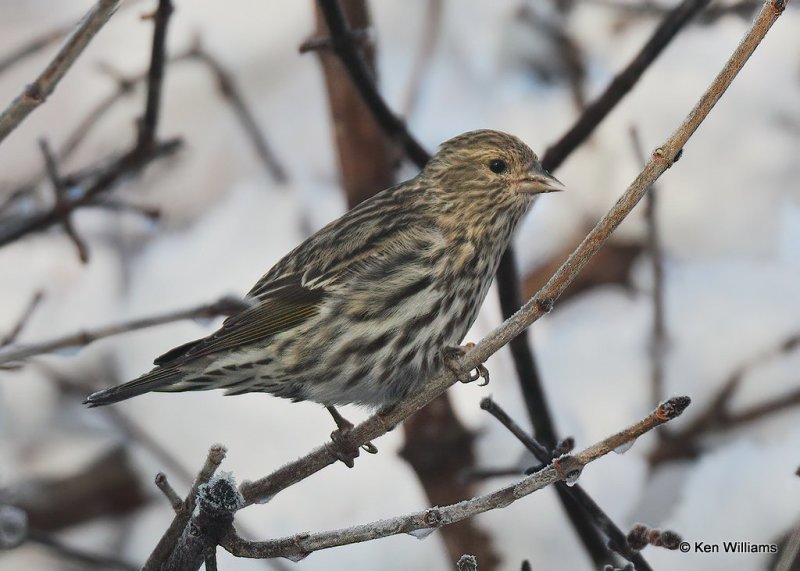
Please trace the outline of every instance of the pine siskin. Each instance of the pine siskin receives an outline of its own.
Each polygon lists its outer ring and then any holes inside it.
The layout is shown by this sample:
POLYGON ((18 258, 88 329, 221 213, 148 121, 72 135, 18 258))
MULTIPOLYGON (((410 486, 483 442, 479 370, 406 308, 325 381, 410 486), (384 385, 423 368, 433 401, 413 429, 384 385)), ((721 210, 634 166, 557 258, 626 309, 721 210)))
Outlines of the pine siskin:
POLYGON ((542 168, 535 154, 518 138, 498 131, 480 130, 463 134, 444 143, 419 176, 375 195, 319 231, 279 261, 247 294, 253 305, 226 319, 220 330, 207 337, 180 346, 155 359, 155 368, 131 382, 89 395, 86 403, 91 406, 106 405, 151 391, 172 392, 221 388, 228 394, 265 392, 296 401, 311 400, 329 406, 354 403, 376 407, 390 406, 420 389, 423 382, 447 364, 447 349, 459 344, 474 321, 513 231, 538 194, 560 190, 564 187, 542 168))

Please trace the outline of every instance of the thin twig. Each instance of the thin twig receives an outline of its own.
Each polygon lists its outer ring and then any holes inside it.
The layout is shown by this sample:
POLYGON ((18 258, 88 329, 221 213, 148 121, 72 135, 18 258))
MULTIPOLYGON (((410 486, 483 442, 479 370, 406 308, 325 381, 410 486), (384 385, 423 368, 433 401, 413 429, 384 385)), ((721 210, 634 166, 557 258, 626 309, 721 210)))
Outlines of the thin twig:
MULTIPOLYGON (((645 218, 647 226, 647 233, 646 246, 651 259, 653 284, 652 295, 652 319, 650 343, 651 385, 652 395, 652 402, 657 403, 664 397, 664 374, 667 343, 665 320, 664 295, 664 271, 663 250, 660 237, 657 213, 657 190, 654 185, 647 194, 645 206, 645 218)), ((642 166, 646 161, 645 152, 637 130, 631 126, 630 134, 635 153, 642 166)))
MULTIPOLYGON (((75 27, 74 21, 70 21, 69 23, 60 25, 26 41, 4 56, 0 57, 0 74, 29 57, 37 53, 43 49, 59 41, 69 34, 75 27)), ((118 13, 135 4, 140 0, 128 0, 117 9, 118 13)))
MULTIPOLYGON (((659 4, 651 1, 643 2, 628 2, 617 0, 580 0, 584 3, 617 10, 634 15, 649 16, 661 16, 671 11, 673 6, 659 4)), ((752 14, 761 4, 761 0, 739 0, 728 4, 718 2, 711 5, 702 13, 697 22, 705 24, 712 23, 721 17, 730 14, 734 14, 744 18, 750 18, 752 14)))
POLYGON ((11 330, 0 339, 0 348, 7 346, 15 342, 29 321, 38 306, 44 298, 44 292, 41 289, 34 294, 11 330))
POLYGON ((173 155, 180 147, 183 142, 179 139, 171 139, 155 145, 152 149, 144 150, 134 147, 102 170, 78 197, 69 199, 58 209, 50 209, 30 216, 14 224, 7 223, 0 231, 0 247, 5 246, 29 234, 43 231, 61 222, 65 214, 93 203, 97 196, 107 191, 124 177, 138 172, 155 159, 173 155))
POLYGON ((532 493, 560 481, 574 482, 587 465, 622 445, 632 441, 656 427, 680 415, 689 403, 689 397, 675 397, 661 405, 647 417, 574 455, 563 456, 553 461, 545 468, 515 483, 492 492, 451 505, 432 508, 423 511, 337 530, 311 534, 304 533, 284 538, 261 542, 244 540, 232 532, 222 539, 221 545, 235 556, 257 558, 288 557, 301 557, 318 550, 361 542, 404 533, 417 533, 434 530, 494 509, 503 508, 532 493))
POLYGON ((91 40, 105 24, 116 10, 120 0, 98 0, 98 2, 93 6, 56 56, 34 82, 26 87, 23 91, 0 115, 0 143, 37 107, 45 101, 91 40))
POLYGON ((155 484, 160 489, 167 499, 175 512, 178 513, 184 508, 184 502, 170 484, 167 477, 163 472, 158 472, 155 478, 155 484))
POLYGON ((67 235, 74 244, 80 260, 84 264, 88 263, 89 259, 88 247, 75 228, 69 210, 65 209, 67 188, 62 179, 59 173, 55 157, 45 139, 39 139, 40 146, 45 162, 46 171, 52 185, 55 202, 54 211, 64 211, 64 215, 62 221, 62 225, 67 235))
MULTIPOLYGON (((457 360, 455 370, 462 375, 477 367, 533 323, 552 309, 553 304, 644 195, 656 179, 672 165, 675 157, 703 121, 784 9, 785 3, 780 0, 767 0, 754 23, 721 71, 686 118, 665 143, 654 152, 643 171, 639 174, 608 213, 604 216, 551 278, 517 313, 491 332, 476 345, 457 360)), ((429 379, 422 391, 388 411, 374 415, 352 429, 349 436, 354 445, 364 444, 377 438, 442 393, 458 379, 457 373, 444 371, 429 379)), ((337 461, 337 456, 324 445, 302 458, 284 466, 270 475, 254 482, 243 482, 240 488, 247 505, 268 499, 284 489, 337 461)))
POLYGON ((420 33, 421 41, 412 65, 412 69, 401 107, 402 113, 406 118, 412 115, 416 109, 422 85, 427 75, 433 60, 433 53, 435 49, 440 35, 443 10, 443 0, 428 0, 426 11, 424 15, 420 33))
POLYGON ((259 126, 254 114, 245 101, 241 91, 233 76, 222 64, 219 59, 209 52, 196 41, 192 47, 183 55, 174 60, 179 61, 183 59, 197 61, 205 65, 215 78, 220 94, 229 104, 247 137, 250 141, 266 171, 276 183, 284 184, 288 179, 285 168, 277 158, 267 139, 263 129, 259 126))
POLYGON ((746 374, 757 366, 780 357, 800 347, 800 334, 795 334, 782 341, 775 347, 761 355, 743 364, 734 371, 702 411, 696 415, 695 420, 679 431, 664 431, 660 436, 662 441, 659 446, 653 449, 648 459, 652 467, 671 460, 697 457, 702 451, 702 439, 708 435, 736 428, 800 405, 800 388, 796 388, 774 398, 734 411, 731 404, 746 374))
POLYGON ((236 298, 225 296, 214 302, 205 304, 190 308, 127 321, 91 330, 79 332, 39 343, 8 347, 0 350, 0 366, 23 361, 37 355, 70 348, 82 347, 100 339, 142 329, 161 325, 187 319, 205 319, 230 315, 249 306, 245 301, 236 298))
MULTIPOLYGON (((652 568, 638 551, 631 549, 626 540, 626 535, 578 483, 570 487, 560 481, 556 486, 578 504, 603 533, 609 538, 611 548, 632 563, 637 571, 653 570, 652 568)), ((551 452, 525 432, 499 405, 489 398, 484 398, 481 402, 481 408, 490 413, 518 439, 540 462, 547 463, 551 461, 551 452)))

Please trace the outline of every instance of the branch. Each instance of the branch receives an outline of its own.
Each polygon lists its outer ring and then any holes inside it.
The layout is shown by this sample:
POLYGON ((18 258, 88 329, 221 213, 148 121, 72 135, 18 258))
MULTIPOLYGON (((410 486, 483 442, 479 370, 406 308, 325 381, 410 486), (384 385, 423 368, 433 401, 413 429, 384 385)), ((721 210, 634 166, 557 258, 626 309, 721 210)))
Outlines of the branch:
MULTIPOLYGON (((580 507, 588 517, 609 539, 613 549, 632 563, 637 571, 653 570, 640 554, 629 546, 625 534, 610 518, 579 484, 568 486, 562 482, 557 482, 556 487, 559 492, 567 496, 580 507)), ((491 398, 484 398, 481 402, 481 407, 492 415, 500 422, 543 464, 551 463, 551 454, 549 450, 530 436, 497 404, 491 398)))
POLYGON ((648 459, 652 466, 676 459, 696 457, 702 450, 700 440, 707 435, 732 429, 796 406, 800 405, 800 388, 796 388, 776 397, 736 411, 732 410, 731 403, 746 373, 758 365, 787 353, 800 347, 800 334, 795 334, 785 340, 777 347, 763 355, 741 366, 733 372, 705 408, 697 415, 695 420, 679 431, 663 433, 661 445, 653 450, 648 459))
POLYGON ((91 40, 105 24, 116 10, 120 0, 99 0, 85 16, 81 23, 56 56, 32 84, 28 85, 24 90, 0 115, 0 143, 37 107, 45 101, 91 40))
POLYGON ((81 207, 92 205, 96 197, 109 189, 125 176, 137 173, 155 159, 172 155, 178 150, 182 143, 181 139, 171 139, 157 144, 151 149, 141 149, 135 147, 124 154, 102 170, 79 196, 66 201, 58 208, 51 209, 35 214, 13 224, 7 223, 0 232, 0 247, 6 246, 26 235, 43 231, 60 222, 65 215, 81 207))
MULTIPOLYGON (((540 291, 518 311, 457 360, 456 372, 444 371, 432 377, 423 390, 390 410, 377 413, 352 429, 350 436, 353 444, 361 445, 377 438, 442 393, 450 386, 486 360, 529 326, 552 309, 554 303, 592 257, 604 244, 610 235, 632 210, 657 178, 671 166, 675 157, 703 121, 784 9, 784 0, 766 0, 758 17, 721 71, 686 118, 665 143, 654 152, 643 171, 635 179, 608 213, 603 217, 540 291)), ((288 464, 266 477, 254 482, 243 482, 240 489, 247 504, 268 500, 280 491, 337 461, 336 456, 324 445, 305 456, 288 464)))
POLYGON ((32 316, 36 309, 44 298, 44 292, 39 289, 31 298, 26 307, 10 331, 0 338, 0 351, 5 347, 15 342, 32 316))
POLYGON ((240 557, 261 558, 284 557, 297 559, 318 550, 376 539, 404 533, 420 537, 437 529, 494 509, 503 508, 528 495, 554 483, 564 481, 574 484, 584 467, 619 447, 631 442, 656 427, 679 416, 690 403, 689 397, 675 397, 664 403, 642 420, 599 442, 574 455, 566 455, 552 461, 547 467, 515 483, 492 492, 451 505, 432 508, 414 513, 342 529, 312 534, 303 533, 280 539, 260 542, 243 540, 232 531, 222 539, 221 545, 231 553, 240 557))
POLYGON ((154 15, 154 31, 151 52, 151 57, 147 79, 147 96, 144 114, 138 124, 138 137, 137 146, 142 149, 152 147, 156 140, 156 132, 159 116, 159 111, 161 103, 161 94, 166 56, 166 36, 168 24, 173 10, 171 0, 159 0, 158 7, 154 15))
POLYGON ((58 170, 56 159, 45 139, 40 139, 40 146, 45 162, 45 167, 53 189, 55 204, 53 208, 54 211, 64 211, 64 215, 61 223, 67 235, 74 244, 80 260, 84 264, 88 263, 89 259, 88 247, 80 236, 75 228, 69 211, 63 208, 67 201, 66 196, 67 188, 58 170))
POLYGON ((560 166, 569 154, 585 141, 598 125, 633 87, 653 61, 658 57, 676 35, 696 15, 707 6, 710 0, 685 0, 668 13, 636 56, 623 71, 618 74, 599 97, 587 106, 580 118, 566 134, 546 151, 542 159, 542 166, 551 172, 560 166))
POLYGON ((276 183, 284 184, 288 179, 284 166, 279 161, 267 140, 252 111, 246 103, 240 89, 236 83, 232 74, 222 65, 220 61, 197 42, 184 55, 176 57, 174 61, 187 60, 195 60, 206 65, 217 81, 219 91, 223 98, 227 100, 246 135, 268 173, 276 183))
POLYGON ((211 304, 204 304, 191 308, 123 322, 91 330, 80 332, 38 343, 25 345, 7 347, 0 350, 0 368, 7 367, 11 363, 17 363, 33 356, 69 348, 82 347, 102 338, 187 319, 204 319, 230 315, 250 306, 240 299, 229 297, 223 297, 211 304))
POLYGON ((217 444, 210 448, 205 462, 180 510, 176 510, 176 514, 172 522, 143 567, 141 571, 160 571, 168 559, 175 553, 177 544, 188 524, 195 507, 199 488, 210 480, 226 455, 225 447, 217 444))
POLYGON ((337 0, 319 0, 318 5, 324 17, 331 34, 331 46, 340 58, 350 74, 352 80, 366 103, 389 138, 404 149, 407 156, 420 168, 429 160, 430 156, 427 152, 411 135, 402 121, 396 117, 375 88, 371 75, 351 39, 351 33, 337 0))
MULTIPOLYGON (((76 25, 71 21, 67 24, 62 24, 36 36, 24 42, 4 56, 0 57, 0 74, 4 73, 10 68, 52 44, 58 42, 69 34, 76 25)), ((136 4, 139 0, 128 0, 117 9, 117 13, 121 12, 130 7, 136 4)))

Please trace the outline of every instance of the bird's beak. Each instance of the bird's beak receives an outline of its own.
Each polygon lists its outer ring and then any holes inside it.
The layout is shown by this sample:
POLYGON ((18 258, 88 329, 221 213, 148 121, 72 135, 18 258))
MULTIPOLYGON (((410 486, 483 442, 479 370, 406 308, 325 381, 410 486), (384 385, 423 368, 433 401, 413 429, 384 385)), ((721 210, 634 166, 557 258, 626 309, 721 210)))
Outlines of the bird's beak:
POLYGON ((535 170, 519 180, 519 192, 526 194, 537 194, 563 191, 567 189, 563 184, 549 173, 543 170, 535 170))

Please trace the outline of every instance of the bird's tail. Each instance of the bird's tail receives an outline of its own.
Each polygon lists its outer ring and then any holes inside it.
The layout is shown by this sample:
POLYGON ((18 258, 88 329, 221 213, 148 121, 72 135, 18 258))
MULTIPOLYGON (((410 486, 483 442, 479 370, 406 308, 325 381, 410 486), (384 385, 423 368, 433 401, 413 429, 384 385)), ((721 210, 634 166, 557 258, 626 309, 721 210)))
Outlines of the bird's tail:
POLYGON ((178 383, 183 379, 185 373, 175 368, 163 367, 157 367, 149 372, 127 383, 91 394, 83 403, 91 407, 107 405, 131 398, 152 391, 162 391, 171 385, 178 383))

